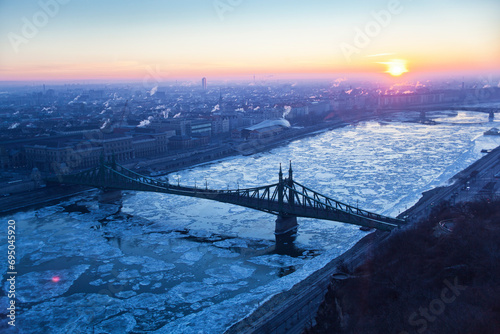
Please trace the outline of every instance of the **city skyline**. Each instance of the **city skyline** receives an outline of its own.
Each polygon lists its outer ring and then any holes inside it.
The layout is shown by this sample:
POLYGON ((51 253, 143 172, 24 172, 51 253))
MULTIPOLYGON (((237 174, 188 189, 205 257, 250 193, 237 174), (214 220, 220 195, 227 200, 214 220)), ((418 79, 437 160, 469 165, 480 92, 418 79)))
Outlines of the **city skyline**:
POLYGON ((388 73, 406 76, 431 74, 496 74, 500 72, 500 24, 497 19, 500 13, 500 3, 492 0, 483 0, 474 2, 445 0, 438 3, 430 1, 357 1, 348 3, 333 1, 317 1, 314 5, 301 2, 225 0, 178 2, 167 1, 160 3, 149 1, 137 2, 112 0, 105 3, 94 1, 43 0, 35 1, 0 2, 0 49, 0 81, 103 80, 142 80, 146 77, 160 78, 165 81, 187 78, 248 78, 270 74, 300 77, 347 73, 376 75, 390 79, 388 73), (399 64, 404 61, 406 68, 390 68, 390 64, 399 64))

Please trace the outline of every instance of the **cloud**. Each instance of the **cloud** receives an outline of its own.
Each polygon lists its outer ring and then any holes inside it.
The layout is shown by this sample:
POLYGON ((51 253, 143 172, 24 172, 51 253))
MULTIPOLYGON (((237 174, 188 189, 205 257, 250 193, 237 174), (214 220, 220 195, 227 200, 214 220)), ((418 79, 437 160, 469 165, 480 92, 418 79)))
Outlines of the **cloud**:
POLYGON ((386 56, 390 56, 395 54, 393 53, 381 53, 379 54, 369 55, 365 57, 375 57, 386 56))

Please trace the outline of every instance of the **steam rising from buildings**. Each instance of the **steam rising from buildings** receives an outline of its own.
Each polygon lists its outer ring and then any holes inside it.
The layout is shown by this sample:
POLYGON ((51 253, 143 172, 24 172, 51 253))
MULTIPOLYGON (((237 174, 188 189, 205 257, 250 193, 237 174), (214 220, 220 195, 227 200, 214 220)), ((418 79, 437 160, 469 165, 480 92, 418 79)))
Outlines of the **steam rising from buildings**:
POLYGON ((161 114, 165 119, 169 117, 169 114, 171 110, 170 108, 167 109, 162 111, 161 114))
POLYGON ((286 118, 286 115, 287 117, 290 113, 292 109, 292 107, 290 106, 284 106, 284 111, 282 115, 282 118, 286 118))
POLYGON ((158 88, 158 86, 156 86, 152 88, 150 92, 150 96, 152 96, 157 92, 158 88))
POLYGON ((108 118, 100 128, 102 130, 107 128, 111 122, 110 118, 109 120, 108 118))
POLYGON ((337 78, 334 82, 333 87, 339 87, 341 83, 347 80, 345 77, 341 77, 343 78, 337 78))
POLYGON ((144 120, 139 123, 138 127, 145 127, 151 124, 151 120, 154 118, 151 116, 149 116, 148 119, 144 120))

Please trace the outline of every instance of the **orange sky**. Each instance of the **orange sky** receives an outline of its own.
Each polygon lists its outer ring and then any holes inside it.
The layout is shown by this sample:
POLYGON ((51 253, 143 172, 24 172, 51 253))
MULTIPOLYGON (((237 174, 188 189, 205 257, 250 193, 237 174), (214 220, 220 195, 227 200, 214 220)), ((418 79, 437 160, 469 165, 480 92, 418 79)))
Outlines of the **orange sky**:
POLYGON ((191 78, 290 73, 383 73, 387 69, 382 63, 395 59, 406 59, 409 73, 440 72, 453 73, 474 72, 490 74, 500 72, 500 1, 480 0, 473 2, 463 0, 419 1, 401 0, 396 8, 389 7, 389 2, 376 0, 359 0, 341 4, 334 1, 318 0, 315 6, 278 0, 271 3, 260 0, 244 2, 223 13, 217 11, 209 1, 192 0, 189 7, 186 2, 141 3, 124 0, 111 0, 104 2, 89 0, 84 3, 80 2, 69 2, 46 14, 46 22, 35 21, 44 15, 44 10, 38 3, 0 2, 0 35, 0 80, 66 80, 121 79, 148 80, 156 77, 162 80, 173 80, 187 77, 191 78), (30 23, 36 32, 28 30, 30 23))

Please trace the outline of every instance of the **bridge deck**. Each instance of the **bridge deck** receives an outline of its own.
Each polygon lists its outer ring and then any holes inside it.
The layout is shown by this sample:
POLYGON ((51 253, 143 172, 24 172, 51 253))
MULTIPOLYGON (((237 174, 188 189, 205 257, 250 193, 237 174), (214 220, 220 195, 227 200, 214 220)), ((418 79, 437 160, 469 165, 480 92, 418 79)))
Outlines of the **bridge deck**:
POLYGON ((283 180, 280 168, 280 182, 273 184, 254 188, 230 190, 220 190, 204 189, 174 185, 143 176, 114 163, 110 165, 103 164, 98 168, 71 175, 62 175, 48 180, 53 182, 85 185, 100 188, 156 192, 199 198, 242 206, 281 216, 288 216, 313 218, 340 222, 389 231, 402 225, 404 221, 394 218, 384 216, 353 207, 320 194, 292 180, 291 168, 289 174, 289 178, 283 180))

